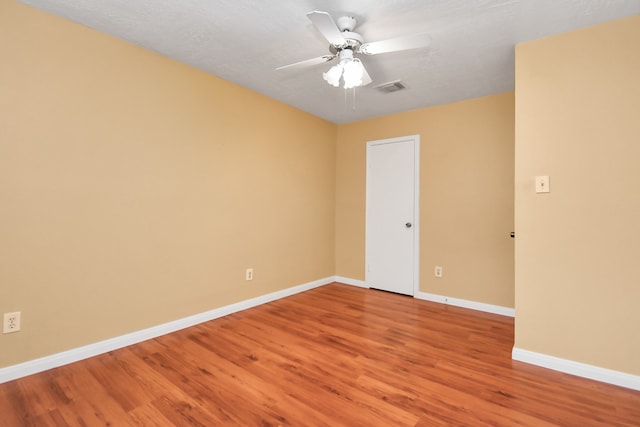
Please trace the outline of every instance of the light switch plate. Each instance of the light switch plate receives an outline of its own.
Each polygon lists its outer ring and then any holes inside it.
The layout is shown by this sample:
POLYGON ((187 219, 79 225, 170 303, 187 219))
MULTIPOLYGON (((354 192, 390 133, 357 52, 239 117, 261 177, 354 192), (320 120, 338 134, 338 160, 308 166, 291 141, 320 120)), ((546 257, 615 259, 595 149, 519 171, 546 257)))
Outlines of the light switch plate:
POLYGON ((549 193, 550 189, 549 176, 536 176, 535 179, 535 185, 536 193, 549 193))

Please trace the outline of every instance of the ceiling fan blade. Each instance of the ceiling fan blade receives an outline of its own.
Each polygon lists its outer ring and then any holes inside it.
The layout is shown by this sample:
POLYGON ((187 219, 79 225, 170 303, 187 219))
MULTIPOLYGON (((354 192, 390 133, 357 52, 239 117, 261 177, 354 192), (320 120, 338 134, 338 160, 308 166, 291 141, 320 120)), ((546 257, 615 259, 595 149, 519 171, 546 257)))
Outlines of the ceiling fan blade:
POLYGON ((372 80, 366 69, 363 64, 363 71, 362 84, 359 86, 364 86, 369 85, 372 81, 372 80))
POLYGON ((309 19, 324 37, 328 40, 330 44, 338 48, 344 47, 348 44, 332 18, 327 12, 317 11, 313 11, 306 14, 309 19))
POLYGON ((400 51, 427 47, 430 43, 430 36, 426 33, 422 33, 416 35, 400 37, 381 41, 363 44, 359 49, 359 52, 368 55, 372 55, 397 51, 400 51))
POLYGON ((337 55, 324 55, 322 56, 306 60, 283 66, 276 68, 276 70, 291 69, 295 69, 304 68, 328 62, 334 59, 337 55))

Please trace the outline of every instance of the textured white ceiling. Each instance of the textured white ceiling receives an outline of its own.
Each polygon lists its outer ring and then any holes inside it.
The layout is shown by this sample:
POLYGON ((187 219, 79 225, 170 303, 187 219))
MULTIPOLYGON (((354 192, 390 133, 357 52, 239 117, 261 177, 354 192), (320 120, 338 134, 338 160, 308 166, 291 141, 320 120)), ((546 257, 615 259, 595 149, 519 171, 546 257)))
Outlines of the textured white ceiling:
POLYGON ((640 0, 399 0, 387 1, 351 0, 22 0, 27 4, 53 13, 131 42, 258 92, 335 123, 341 123, 514 90, 514 44, 640 13, 640 0), (333 63, 323 64, 302 70, 274 70, 278 67, 328 53, 328 44, 306 17, 306 13, 315 10, 328 11, 335 19, 342 15, 353 15, 360 21, 356 31, 368 42, 429 31, 432 42, 430 48, 363 57, 363 61, 374 81, 370 86, 356 89, 355 109, 351 90, 347 101, 344 89, 327 86, 321 76, 333 63), (384 94, 373 86, 399 79, 407 86, 406 90, 384 94))

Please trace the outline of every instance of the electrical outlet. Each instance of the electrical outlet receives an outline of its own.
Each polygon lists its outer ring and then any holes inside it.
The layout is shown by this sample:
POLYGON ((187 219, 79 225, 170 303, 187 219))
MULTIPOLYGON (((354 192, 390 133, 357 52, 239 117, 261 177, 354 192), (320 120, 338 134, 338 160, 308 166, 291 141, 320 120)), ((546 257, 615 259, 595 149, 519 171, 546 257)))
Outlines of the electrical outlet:
POLYGON ((246 269, 245 278, 248 282, 249 281, 253 280, 253 270, 252 268, 248 268, 246 269))
POLYGON ((443 276, 443 267, 441 266, 435 266, 434 275, 438 278, 442 278, 443 276))
POLYGON ((13 312, 9 313, 5 313, 3 321, 3 334, 13 333, 20 331, 21 327, 21 312, 13 312))

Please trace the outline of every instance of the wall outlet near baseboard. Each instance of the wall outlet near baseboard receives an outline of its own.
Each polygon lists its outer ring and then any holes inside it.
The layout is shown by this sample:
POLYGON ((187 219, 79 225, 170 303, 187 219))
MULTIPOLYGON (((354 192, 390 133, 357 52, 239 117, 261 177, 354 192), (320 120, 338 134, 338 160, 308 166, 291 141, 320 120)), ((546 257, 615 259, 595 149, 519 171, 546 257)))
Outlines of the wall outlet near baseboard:
POLYGON ((249 281, 253 280, 253 268, 247 268, 245 274, 245 280, 249 281))
POLYGON ((21 312, 12 312, 10 313, 4 313, 3 320, 3 334, 13 333, 21 330, 21 312))
POLYGON ((443 276, 443 267, 441 266, 435 266, 434 273, 435 277, 440 278, 444 277, 443 276))

